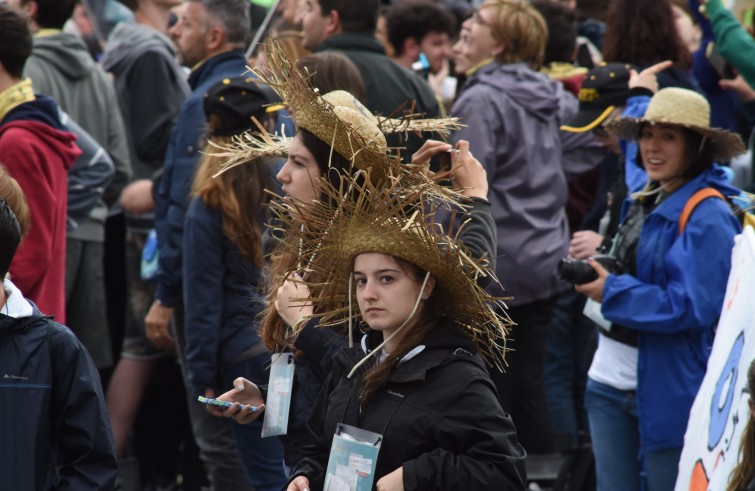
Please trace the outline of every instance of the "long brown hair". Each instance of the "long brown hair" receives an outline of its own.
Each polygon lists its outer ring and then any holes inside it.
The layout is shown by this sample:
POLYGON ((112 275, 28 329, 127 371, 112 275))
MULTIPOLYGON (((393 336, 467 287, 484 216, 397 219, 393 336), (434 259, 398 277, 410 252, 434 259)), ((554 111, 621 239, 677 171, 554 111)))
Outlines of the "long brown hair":
MULTIPOLYGON (((751 414, 748 419, 740 441, 739 452, 742 456, 742 460, 733 470, 727 487, 727 491, 742 491, 746 489, 749 483, 755 476, 755 425, 754 418, 751 414)), ((755 395, 755 359, 751 363, 747 372, 747 385, 750 395, 750 401, 755 395)))
MULTIPOLYGON (((287 251, 281 251, 282 248, 275 248, 270 256, 270 263, 265 272, 265 284, 268 291, 267 306, 261 314, 260 333, 261 340, 270 351, 277 351, 284 347, 290 347, 290 329, 274 307, 278 289, 286 279, 286 275, 296 268, 299 257, 287 251)), ((351 163, 336 152, 331 152, 330 146, 311 133, 300 128, 297 133, 301 138, 302 143, 313 156, 322 175, 327 177, 334 185, 338 182, 340 173, 350 173, 351 163)))
MULTIPOLYGON (((263 267, 261 217, 266 215, 266 206, 269 201, 269 194, 264 192, 270 180, 269 162, 266 158, 236 166, 214 178, 213 177, 225 159, 212 155, 213 147, 208 143, 200 161, 192 187, 192 195, 199 197, 206 206, 217 210, 221 213, 224 235, 234 243, 245 257, 259 267, 263 267)), ((231 137, 214 136, 210 138, 214 143, 225 146, 231 143, 231 137)))
POLYGON ((603 45, 603 55, 606 62, 616 62, 631 63, 641 67, 645 67, 666 60, 672 60, 679 68, 688 69, 691 65, 691 54, 684 45, 676 29, 672 7, 668 0, 612 0, 608 10, 606 28, 603 45))
MULTIPOLYGON (((421 343, 438 323, 438 316, 434 314, 438 310, 435 304, 437 296, 430 295, 428 299, 421 303, 415 315, 415 321, 405 327, 397 336, 396 348, 387 357, 382 363, 374 364, 362 378, 362 394, 360 400, 360 405, 363 409, 366 403, 375 392, 386 383, 397 361, 421 343)), ((393 257, 400 268, 413 280, 421 283, 427 273, 410 262, 397 257, 393 257)))

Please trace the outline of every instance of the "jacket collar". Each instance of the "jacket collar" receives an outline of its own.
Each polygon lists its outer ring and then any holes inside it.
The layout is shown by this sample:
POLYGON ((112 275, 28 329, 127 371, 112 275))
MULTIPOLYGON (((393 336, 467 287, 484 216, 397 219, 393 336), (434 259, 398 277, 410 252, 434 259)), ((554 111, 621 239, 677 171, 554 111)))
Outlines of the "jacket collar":
POLYGON ((652 213, 658 215, 669 221, 677 221, 686 203, 695 192, 706 187, 712 187, 718 189, 725 196, 729 196, 735 194, 739 194, 739 191, 733 188, 726 183, 724 171, 716 164, 712 168, 703 172, 683 185, 668 196, 652 213))
MULTIPOLYGON (((455 360, 465 358, 477 360, 474 356, 478 351, 472 340, 449 320, 444 318, 428 335, 422 344, 411 350, 399 360, 398 364, 389 377, 390 382, 404 383, 418 381, 424 381, 429 370, 455 360)), ((378 332, 370 332, 362 338, 362 344, 359 350, 359 359, 368 352, 370 346, 377 346, 382 338, 378 332)))
POLYGON ((343 33, 331 37, 322 42, 314 51, 319 52, 331 49, 340 50, 355 50, 372 52, 385 55, 385 49, 378 39, 373 34, 359 33, 343 33))
POLYGON ((200 85, 210 76, 215 72, 218 66, 230 61, 236 62, 241 59, 245 64, 245 60, 243 51, 239 49, 234 49, 214 56, 203 61, 190 75, 188 81, 192 91, 200 85))

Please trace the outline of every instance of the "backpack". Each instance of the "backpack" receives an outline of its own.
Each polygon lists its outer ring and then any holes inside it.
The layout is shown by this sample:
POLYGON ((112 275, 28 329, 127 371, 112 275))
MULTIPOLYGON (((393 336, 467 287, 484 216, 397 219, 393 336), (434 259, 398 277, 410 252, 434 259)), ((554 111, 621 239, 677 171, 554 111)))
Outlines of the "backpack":
POLYGON ((732 209, 732 213, 739 218, 743 228, 748 225, 755 227, 755 216, 751 211, 751 201, 746 195, 741 194, 730 199, 725 198, 718 190, 709 187, 701 189, 696 192, 689 198, 684 207, 680 216, 678 226, 678 234, 681 235, 686 227, 686 225, 693 212, 699 203, 706 199, 713 197, 726 201, 732 209))

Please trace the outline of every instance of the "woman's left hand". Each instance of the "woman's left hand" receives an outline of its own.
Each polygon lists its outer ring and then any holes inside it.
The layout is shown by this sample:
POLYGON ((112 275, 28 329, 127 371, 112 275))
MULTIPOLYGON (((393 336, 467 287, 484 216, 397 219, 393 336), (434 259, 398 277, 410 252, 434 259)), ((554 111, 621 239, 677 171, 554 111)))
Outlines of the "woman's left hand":
POLYGON ((403 467, 400 467, 395 470, 379 479, 376 485, 376 489, 379 491, 404 491, 403 480, 403 467))
POLYGON ((301 282, 301 277, 295 274, 292 279, 286 280, 278 290, 275 302, 275 308, 283 320, 290 326, 295 328, 304 318, 313 314, 313 309, 312 304, 302 300, 293 300, 296 299, 305 299, 309 298, 310 294, 309 288, 301 282))
POLYGON ((598 275, 597 279, 591 282, 580 285, 575 285, 575 290, 580 293, 584 294, 591 299, 598 303, 602 303, 603 295, 603 290, 606 279, 610 273, 599 263, 593 259, 591 257, 588 262, 598 275))
POLYGON ((457 152, 451 152, 451 179, 454 186, 463 190, 463 194, 468 197, 476 197, 482 199, 487 199, 488 191, 488 186, 487 173, 482 165, 472 154, 469 150, 469 142, 464 140, 459 140, 456 145, 457 152))

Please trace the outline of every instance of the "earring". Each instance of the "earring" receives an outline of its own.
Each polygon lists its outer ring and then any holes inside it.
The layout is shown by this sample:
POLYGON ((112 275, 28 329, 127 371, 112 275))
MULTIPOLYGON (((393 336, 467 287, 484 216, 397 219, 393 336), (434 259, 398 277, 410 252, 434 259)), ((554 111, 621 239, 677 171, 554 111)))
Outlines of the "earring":
POLYGON ((421 300, 425 301, 430 297, 428 296, 425 296, 421 297, 421 300))

